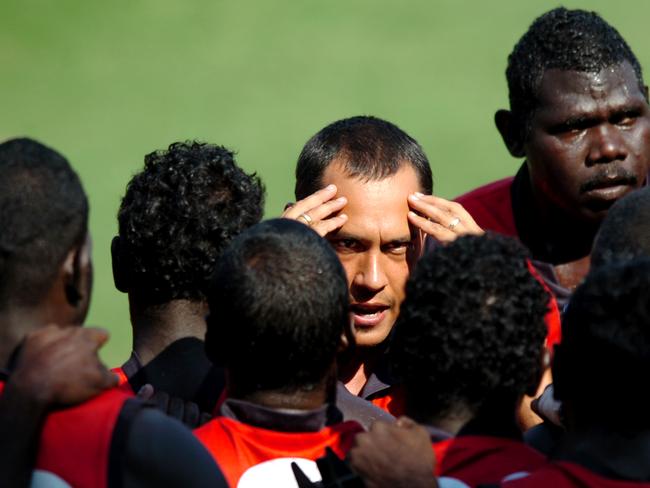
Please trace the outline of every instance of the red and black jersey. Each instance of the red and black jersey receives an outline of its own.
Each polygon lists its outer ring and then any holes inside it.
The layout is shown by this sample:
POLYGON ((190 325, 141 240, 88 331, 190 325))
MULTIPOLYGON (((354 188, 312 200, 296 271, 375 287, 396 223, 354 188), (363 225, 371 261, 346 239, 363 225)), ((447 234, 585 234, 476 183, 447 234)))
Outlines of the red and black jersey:
MULTIPOLYGON (((115 387, 79 405, 52 412, 46 417, 41 433, 35 469, 52 473, 74 487, 108 487, 110 478, 118 479, 122 475, 119 471, 120 458, 115 449, 121 445, 120 439, 125 439, 128 422, 140 408, 142 404, 133 399, 133 395, 126 393, 115 387)), ((0 382, 0 393, 4 388, 4 382, 0 382)))
POLYGON ((369 400, 372 404, 396 417, 399 417, 405 414, 405 393, 402 385, 392 385, 387 389, 382 391, 375 396, 370 398, 369 400))
POLYGON ((511 187, 515 177, 508 177, 480 187, 469 192, 455 199, 455 201, 461 204, 470 214, 481 228, 485 230, 489 230, 512 237, 518 237, 518 232, 516 227, 512 205, 511 187))
POLYGON ((608 488, 634 488, 639 487, 650 488, 650 482, 633 481, 616 479, 605 478, 581 466, 574 463, 562 461, 549 463, 527 476, 510 481, 505 482, 500 485, 504 488, 585 488, 591 487, 608 488))
MULTIPOLYGON (((267 464, 263 469, 268 467, 268 461, 279 460, 278 466, 287 458, 314 461, 325 454, 325 448, 329 447, 342 459, 351 447, 354 436, 363 430, 358 423, 351 421, 335 424, 314 432, 281 432, 258 427, 225 417, 217 417, 193 432, 213 456, 231 486, 237 486, 242 476, 255 477, 255 469, 263 464, 267 464)), ((292 475, 289 464, 285 463, 281 467, 290 478, 292 475)), ((268 486, 273 486, 273 480, 268 478, 268 486)))
POLYGON ((433 443, 433 448, 436 458, 436 465, 435 472, 436 476, 456 479, 470 486, 498 483, 506 477, 514 473, 530 473, 547 463, 546 459, 542 454, 520 441, 496 437, 465 435, 433 443))

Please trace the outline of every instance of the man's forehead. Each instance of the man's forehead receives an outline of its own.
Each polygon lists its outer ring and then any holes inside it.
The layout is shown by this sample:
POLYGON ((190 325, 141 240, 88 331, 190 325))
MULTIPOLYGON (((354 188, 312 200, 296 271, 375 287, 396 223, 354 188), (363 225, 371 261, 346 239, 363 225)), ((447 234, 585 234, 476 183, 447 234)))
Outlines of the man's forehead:
POLYGON ((634 100, 644 100, 644 94, 641 90, 634 70, 628 62, 608 66, 598 71, 585 71, 554 69, 546 70, 541 80, 538 92, 538 109, 567 110, 580 109, 582 105, 596 104, 601 101, 605 101, 611 104, 624 104, 634 100))
POLYGON ((407 194, 422 190, 415 168, 407 162, 402 163, 396 172, 382 178, 375 177, 371 178, 361 174, 351 174, 344 163, 336 160, 335 160, 328 165, 323 173, 322 180, 322 187, 326 186, 330 184, 335 184, 339 189, 338 196, 345 196, 348 198, 357 194, 376 191, 382 188, 393 188, 396 192, 401 191, 407 194), (347 191, 350 195, 343 194, 343 190, 347 191))
POLYGON ((342 211, 348 216, 348 220, 341 230, 340 235, 360 238, 380 235, 382 241, 408 239, 411 234, 407 216, 409 209, 407 197, 411 194, 421 190, 417 176, 413 168, 409 165, 404 165, 393 175, 382 179, 372 180, 349 176, 342 168, 330 165, 324 175, 323 184, 336 184, 338 189, 337 196, 344 196, 349 201, 342 211))

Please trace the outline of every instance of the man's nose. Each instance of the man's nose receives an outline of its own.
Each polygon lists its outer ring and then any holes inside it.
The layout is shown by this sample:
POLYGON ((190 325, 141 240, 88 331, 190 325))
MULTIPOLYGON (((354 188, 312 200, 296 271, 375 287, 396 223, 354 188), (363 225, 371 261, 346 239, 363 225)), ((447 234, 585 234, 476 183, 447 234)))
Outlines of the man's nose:
POLYGON ((380 253, 368 253, 361 261, 354 278, 353 285, 357 287, 361 287, 370 291, 377 292, 384 288, 387 284, 387 278, 382 265, 382 257, 380 253))
POLYGON ((589 154, 587 160, 588 165, 592 165, 611 162, 617 160, 624 160, 627 156, 627 150, 625 141, 618 127, 609 123, 605 123, 591 129, 589 136, 590 140, 589 154))

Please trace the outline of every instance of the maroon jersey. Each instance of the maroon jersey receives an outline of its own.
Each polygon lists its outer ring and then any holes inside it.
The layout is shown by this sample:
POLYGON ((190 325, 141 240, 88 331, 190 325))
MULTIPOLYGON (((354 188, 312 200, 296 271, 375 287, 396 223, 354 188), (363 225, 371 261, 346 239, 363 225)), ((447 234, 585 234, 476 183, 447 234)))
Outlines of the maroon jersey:
POLYGON ((549 463, 528 476, 502 483, 502 488, 586 488, 590 487, 609 488, 650 488, 650 482, 631 481, 611 479, 605 478, 583 467, 571 462, 560 461, 549 463))
POLYGON ((467 435, 448 439, 433 443, 433 448, 436 458, 436 465, 435 472, 436 476, 458 480, 470 486, 476 486, 480 484, 495 484, 500 482, 505 478, 516 473, 529 473, 546 464, 546 458, 539 452, 520 441, 505 438, 467 435))
POLYGON ((512 206, 511 187, 515 177, 508 177, 480 187, 457 198, 456 201, 462 205, 470 214, 481 228, 509 236, 514 237, 518 237, 518 232, 515 223, 512 206))

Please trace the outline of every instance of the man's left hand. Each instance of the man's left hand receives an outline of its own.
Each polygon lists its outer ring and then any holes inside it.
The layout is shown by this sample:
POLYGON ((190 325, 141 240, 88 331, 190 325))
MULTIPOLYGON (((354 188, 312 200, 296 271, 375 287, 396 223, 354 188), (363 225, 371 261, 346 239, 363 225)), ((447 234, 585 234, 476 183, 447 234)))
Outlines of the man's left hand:
POLYGON ((461 235, 481 235, 485 232, 476 223, 470 214, 458 203, 434 196, 416 193, 409 196, 408 201, 411 210, 408 214, 408 219, 410 223, 443 244, 451 242, 461 235))

